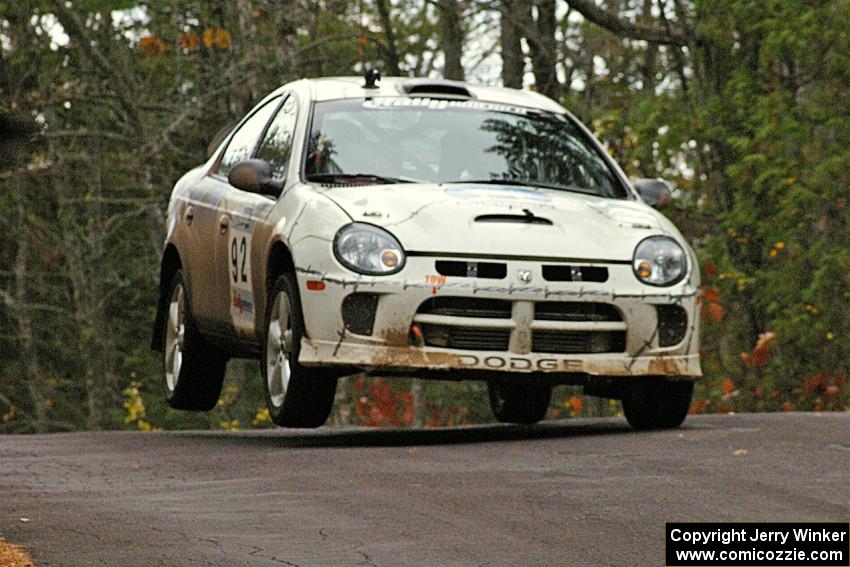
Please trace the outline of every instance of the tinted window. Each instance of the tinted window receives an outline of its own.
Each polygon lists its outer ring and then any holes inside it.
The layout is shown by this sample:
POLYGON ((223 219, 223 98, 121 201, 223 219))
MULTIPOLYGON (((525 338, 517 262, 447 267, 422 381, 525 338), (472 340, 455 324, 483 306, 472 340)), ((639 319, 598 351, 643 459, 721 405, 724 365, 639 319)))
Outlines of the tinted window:
POLYGON ((266 161, 271 164, 273 172, 273 178, 280 179, 285 176, 288 163, 291 154, 293 133, 296 119, 296 105, 294 97, 290 96, 284 103, 275 117, 257 151, 256 157, 266 161))
POLYGON ((585 192, 599 196, 621 198, 628 196, 601 153, 575 123, 567 115, 482 101, 453 101, 386 97, 369 100, 344 100, 315 103, 305 167, 306 177, 324 175, 366 174, 400 180, 444 183, 511 180, 540 187, 585 192))
POLYGON ((253 114, 238 130, 230 140, 220 163, 219 173, 226 176, 234 165, 250 157, 263 130, 280 100, 279 96, 269 101, 253 114))

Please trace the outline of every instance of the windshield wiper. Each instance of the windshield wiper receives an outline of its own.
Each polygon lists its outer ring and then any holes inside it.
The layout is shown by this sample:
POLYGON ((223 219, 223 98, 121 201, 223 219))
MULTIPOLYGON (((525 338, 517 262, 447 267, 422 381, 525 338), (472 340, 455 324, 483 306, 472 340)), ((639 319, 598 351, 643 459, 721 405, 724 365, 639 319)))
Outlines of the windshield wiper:
POLYGON ((314 173, 306 176, 306 180, 309 181, 324 183, 343 183, 354 180, 362 180, 366 181, 371 180, 378 184, 405 183, 418 183, 418 180, 406 178, 385 176, 367 173, 314 173))
POLYGON ((468 183, 469 184, 486 184, 513 185, 537 188, 542 188, 569 191, 596 196, 600 196, 600 194, 592 190, 577 186, 569 185, 563 185, 536 180, 528 180, 508 178, 491 178, 487 179, 459 180, 441 182, 441 183, 454 184, 468 183))

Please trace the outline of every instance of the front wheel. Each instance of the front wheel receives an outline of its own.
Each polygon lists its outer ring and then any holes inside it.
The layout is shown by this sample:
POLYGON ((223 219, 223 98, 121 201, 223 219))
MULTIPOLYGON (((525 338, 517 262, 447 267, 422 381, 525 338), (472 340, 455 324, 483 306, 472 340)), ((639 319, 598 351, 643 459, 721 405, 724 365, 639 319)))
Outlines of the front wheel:
POLYGON ((551 396, 552 388, 551 384, 525 383, 496 380, 490 380, 488 384, 488 391, 491 410, 498 421, 505 423, 512 423, 531 424, 536 423, 545 417, 551 396))
POLYGON ((694 384, 691 380, 675 381, 659 378, 642 379, 638 382, 632 385, 622 401, 623 409, 626 418, 630 425, 636 429, 643 430, 675 428, 682 424, 689 412, 694 384))
POLYGON ((278 278, 270 293, 266 313, 265 337, 263 348, 261 369, 265 387, 266 401, 270 416, 277 425, 289 427, 314 428, 324 424, 332 409, 336 388, 336 377, 321 368, 305 367, 299 364, 298 358, 303 330, 303 322, 295 275, 287 274, 278 278))
POLYGON ((196 327, 192 316, 190 298, 183 271, 179 269, 173 277, 170 287, 168 308, 164 322, 164 365, 166 400, 172 408, 195 411, 207 411, 214 408, 219 398, 226 368, 227 358, 208 345, 196 327))

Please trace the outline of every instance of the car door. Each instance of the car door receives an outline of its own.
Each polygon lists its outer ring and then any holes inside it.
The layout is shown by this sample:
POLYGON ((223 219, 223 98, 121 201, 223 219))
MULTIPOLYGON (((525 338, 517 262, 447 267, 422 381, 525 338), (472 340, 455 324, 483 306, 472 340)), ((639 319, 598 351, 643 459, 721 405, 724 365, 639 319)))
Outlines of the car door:
POLYGON ((282 99, 276 96, 255 109, 238 127, 226 143, 226 147, 208 175, 201 179, 190 191, 191 210, 187 211, 187 220, 190 224, 190 257, 189 283, 192 296, 192 312, 197 323, 209 335, 230 335, 229 305, 231 301, 228 275, 222 268, 226 260, 221 258, 220 245, 230 234, 230 218, 227 197, 230 186, 227 182, 227 174, 235 164, 251 156, 272 115, 282 99))
MULTIPOLYGON (((262 315, 256 308, 258 303, 254 293, 261 293, 264 288, 256 285, 251 267, 264 265, 261 257, 266 251, 254 246, 255 234, 269 235, 271 228, 270 216, 277 199, 272 197, 240 190, 228 184, 221 206, 222 227, 217 245, 216 260, 219 270, 226 272, 229 298, 227 310, 231 331, 237 338, 247 341, 254 340, 258 320, 262 315)), ((281 181, 286 177, 290 157, 297 110, 295 96, 288 96, 276 109, 251 157, 264 160, 272 166, 272 180, 281 181)))

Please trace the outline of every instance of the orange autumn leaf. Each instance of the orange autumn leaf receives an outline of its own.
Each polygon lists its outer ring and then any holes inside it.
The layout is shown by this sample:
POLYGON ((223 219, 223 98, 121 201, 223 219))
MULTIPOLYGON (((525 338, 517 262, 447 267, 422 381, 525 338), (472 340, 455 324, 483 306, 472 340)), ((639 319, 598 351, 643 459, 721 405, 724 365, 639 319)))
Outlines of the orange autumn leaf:
POLYGON ((143 51, 149 55, 160 55, 166 51, 166 47, 163 41, 154 36, 145 36, 140 39, 139 46, 143 51))
POLYGON ((727 377, 723 380, 722 389, 723 393, 727 396, 731 395, 734 390, 734 385, 731 379, 727 377))
POLYGON ((211 48, 214 46, 219 49, 225 50, 231 46, 231 36, 226 30, 219 28, 206 28, 203 33, 203 43, 207 48, 211 48))
POLYGON ((741 358, 746 366, 753 368, 764 366, 770 361, 771 356, 771 352, 777 337, 776 333, 768 331, 760 334, 754 349, 752 355, 745 353, 741 353, 741 358))
POLYGON ((201 39, 197 35, 193 33, 184 33, 179 36, 178 40, 178 44, 180 48, 190 51, 190 52, 195 51, 198 49, 201 43, 201 39))
POLYGON ((753 359, 761 365, 765 364, 769 361, 770 355, 770 350, 772 349, 777 337, 776 333, 772 332, 766 332, 760 334, 753 353, 753 359))
POLYGON ((224 50, 230 47, 231 43, 231 35, 225 30, 220 28, 216 30, 215 39, 215 45, 220 49, 224 50))
POLYGON ((711 302, 706 305, 706 310, 710 318, 715 321, 721 321, 725 315, 725 311, 723 307, 720 303, 716 302, 711 302))
POLYGON ((215 39, 215 30, 211 28, 206 28, 203 33, 203 42, 206 47, 209 48, 213 46, 215 39))
POLYGON ((704 413, 707 409, 711 402, 709 399, 702 399, 692 403, 689 413, 694 414, 704 413))
POLYGON ((718 302, 719 293, 717 288, 706 288, 704 292, 705 299, 709 302, 718 302))

